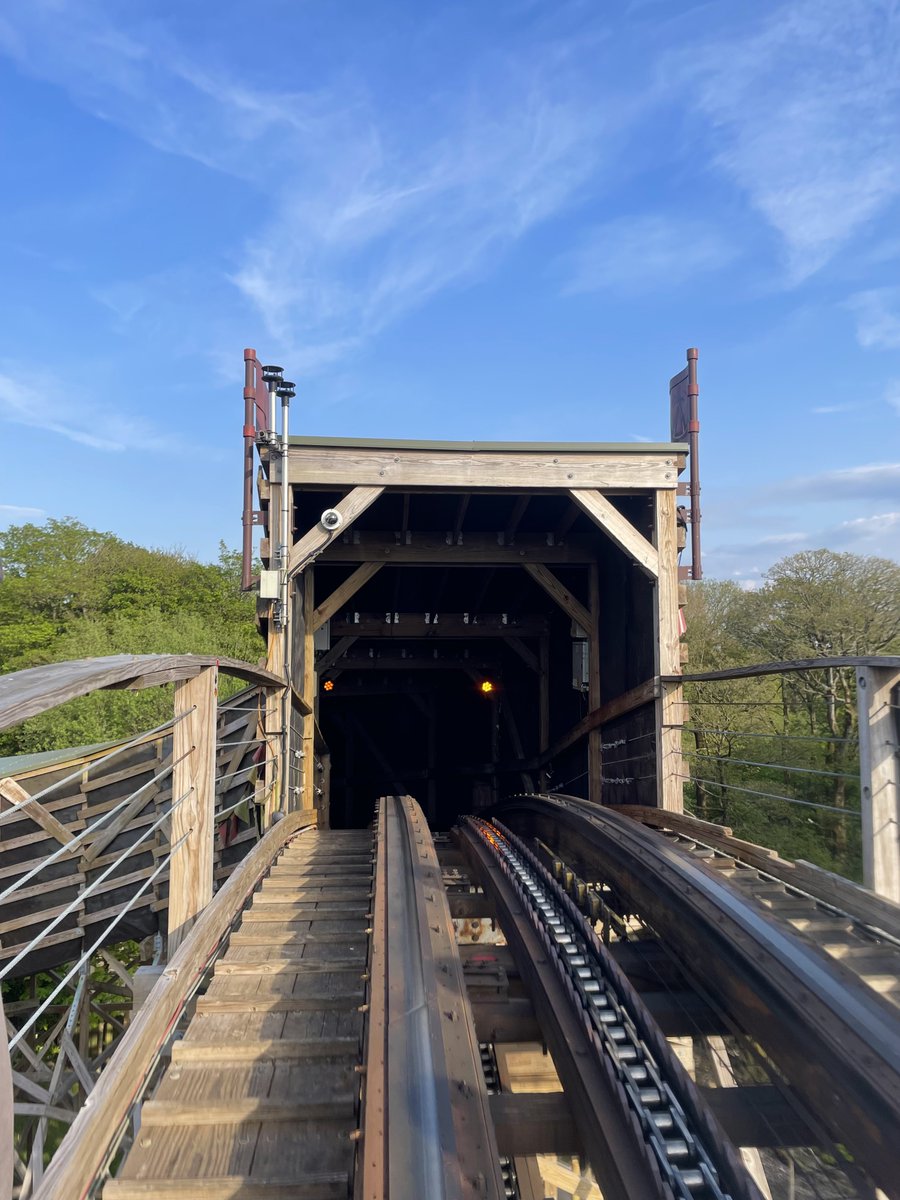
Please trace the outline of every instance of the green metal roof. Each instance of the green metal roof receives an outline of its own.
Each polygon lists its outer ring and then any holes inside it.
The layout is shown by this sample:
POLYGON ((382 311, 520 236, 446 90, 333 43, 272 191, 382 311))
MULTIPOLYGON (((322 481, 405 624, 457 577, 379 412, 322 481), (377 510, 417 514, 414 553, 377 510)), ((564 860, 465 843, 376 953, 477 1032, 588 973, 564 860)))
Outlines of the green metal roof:
POLYGON ((60 749, 0 758, 0 776, 14 776, 35 770, 95 755, 112 748, 120 743, 115 741, 88 746, 60 749))
POLYGON ((289 436, 289 445, 313 448, 348 448, 378 450, 403 450, 485 452, 524 453, 645 454, 686 454, 689 448, 686 443, 600 442, 502 442, 371 439, 365 438, 289 436))

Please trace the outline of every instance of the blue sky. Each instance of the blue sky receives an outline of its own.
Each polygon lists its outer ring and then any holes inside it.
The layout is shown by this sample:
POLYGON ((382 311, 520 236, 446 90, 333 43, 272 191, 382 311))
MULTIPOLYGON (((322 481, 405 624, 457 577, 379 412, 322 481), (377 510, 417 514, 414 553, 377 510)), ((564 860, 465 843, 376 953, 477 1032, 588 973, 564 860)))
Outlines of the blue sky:
POLYGON ((243 346, 284 365, 298 385, 292 428, 314 434, 503 439, 665 440, 668 384, 691 344, 700 348, 706 574, 752 581, 777 557, 811 545, 900 556, 900 7, 880 0, 796 0, 694 4, 670 0, 432 0, 152 0, 5 0, 0 13, 0 148, 6 172, 0 207, 3 278, 0 350, 0 523, 66 514, 140 542, 214 557, 218 540, 239 544, 243 346))

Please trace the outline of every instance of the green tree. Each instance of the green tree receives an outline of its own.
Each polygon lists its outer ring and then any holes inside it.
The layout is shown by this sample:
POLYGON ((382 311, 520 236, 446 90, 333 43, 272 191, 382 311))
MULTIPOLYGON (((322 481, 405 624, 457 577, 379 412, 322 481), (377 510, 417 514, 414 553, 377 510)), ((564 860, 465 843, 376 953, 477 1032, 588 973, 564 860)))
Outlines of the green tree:
MULTIPOLYGON (((218 563, 202 564, 180 553, 146 549, 68 519, 13 527, 0 534, 0 562, 5 570, 0 585, 0 671, 18 670, 48 662, 126 653, 206 653, 258 662, 264 649, 256 629, 254 599, 240 593, 240 556, 221 545, 218 563)), ((164 688, 137 692, 102 692, 78 699, 0 735, 0 752, 13 754, 117 740, 161 723, 171 712, 171 697, 164 688)), ((229 683, 223 679, 223 695, 228 693, 229 683)))
MULTIPOLYGON (((854 809, 858 804, 855 675, 851 669, 824 668, 775 676, 689 685, 685 690, 692 710, 684 745, 695 782, 693 800, 698 814, 726 821, 746 837, 852 875, 859 873, 859 823, 836 813, 766 800, 770 794, 836 809, 854 809)), ((759 591, 744 593, 731 584, 713 581, 689 588, 687 621, 692 670, 701 671, 751 663, 900 652, 900 565, 889 560, 817 550, 786 557, 770 568, 759 591)))

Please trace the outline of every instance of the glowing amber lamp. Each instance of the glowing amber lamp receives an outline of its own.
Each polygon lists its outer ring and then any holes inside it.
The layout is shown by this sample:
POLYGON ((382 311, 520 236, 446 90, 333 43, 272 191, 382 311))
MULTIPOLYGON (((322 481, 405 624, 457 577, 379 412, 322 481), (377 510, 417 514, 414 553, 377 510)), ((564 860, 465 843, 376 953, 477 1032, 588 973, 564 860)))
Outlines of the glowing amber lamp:
POLYGON ((483 694, 490 694, 495 690, 495 686, 493 682, 489 680, 484 680, 479 684, 480 690, 483 694))
POLYGON ((334 682, 330 680, 324 681, 323 687, 325 691, 332 691, 334 688, 334 682))

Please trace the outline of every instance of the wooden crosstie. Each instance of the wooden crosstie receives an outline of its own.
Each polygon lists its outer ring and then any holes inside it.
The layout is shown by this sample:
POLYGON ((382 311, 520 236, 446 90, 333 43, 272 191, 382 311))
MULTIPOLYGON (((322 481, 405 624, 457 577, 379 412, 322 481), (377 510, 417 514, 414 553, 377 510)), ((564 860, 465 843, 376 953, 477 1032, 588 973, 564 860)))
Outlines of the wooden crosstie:
POLYGON ((366 972, 369 952, 373 858, 371 833, 306 830, 291 841, 253 895, 227 951, 217 963, 208 991, 199 997, 184 1039, 173 1043, 171 1061, 152 1099, 143 1104, 139 1133, 117 1178, 106 1183, 103 1200, 146 1200, 151 1197, 216 1200, 251 1195, 287 1195, 318 1200, 346 1198, 354 1161, 359 1087, 366 972))

